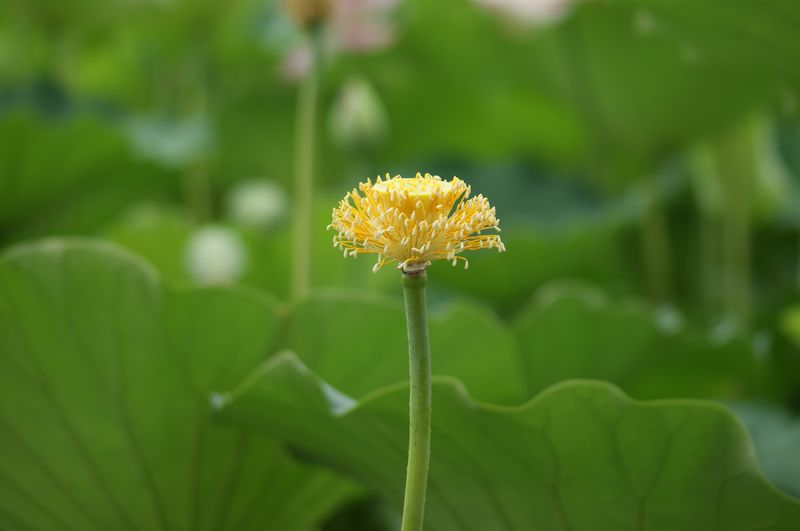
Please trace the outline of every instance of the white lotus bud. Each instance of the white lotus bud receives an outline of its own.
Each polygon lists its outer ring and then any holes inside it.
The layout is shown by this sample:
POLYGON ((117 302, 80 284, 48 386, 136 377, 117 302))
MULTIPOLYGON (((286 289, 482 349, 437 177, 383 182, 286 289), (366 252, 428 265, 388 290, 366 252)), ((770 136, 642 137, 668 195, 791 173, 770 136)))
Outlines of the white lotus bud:
POLYGON ((388 126, 387 114, 377 93, 370 83, 363 79, 351 79, 345 82, 331 110, 329 118, 329 126, 331 135, 337 143, 347 148, 356 149, 373 146, 383 141, 387 134, 388 126))
POLYGON ((218 225, 207 225, 196 230, 189 240, 186 249, 186 265, 191 278, 196 282, 204 285, 227 284, 235 281, 241 277, 247 268, 247 253, 245 245, 241 239, 234 231, 218 225))
POLYGON ((544 26, 561 20, 579 0, 474 0, 478 5, 492 11, 516 24, 526 26, 544 26))
POLYGON ((227 213, 232 221, 243 226, 262 229, 272 227, 284 218, 289 208, 288 195, 278 182, 268 180, 258 179, 242 182, 233 188, 227 198, 227 213))

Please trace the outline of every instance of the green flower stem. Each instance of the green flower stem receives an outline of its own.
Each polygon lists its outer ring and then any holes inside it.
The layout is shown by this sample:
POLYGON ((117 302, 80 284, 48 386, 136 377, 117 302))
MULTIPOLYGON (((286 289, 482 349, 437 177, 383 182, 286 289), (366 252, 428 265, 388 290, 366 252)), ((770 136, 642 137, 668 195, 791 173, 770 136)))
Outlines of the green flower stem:
POLYGON ((410 407, 409 446, 404 505, 401 531, 422 531, 423 525, 430 452, 431 422, 431 366, 425 290, 427 274, 423 271, 414 275, 403 274, 403 281, 409 348, 410 392, 410 407))
POLYGON ((321 64, 321 40, 319 28, 312 28, 309 32, 312 51, 312 58, 310 70, 302 82, 299 91, 295 130, 295 204, 293 230, 293 253, 291 295, 294 300, 304 297, 309 290, 311 271, 313 199, 313 180, 316 132, 321 64))

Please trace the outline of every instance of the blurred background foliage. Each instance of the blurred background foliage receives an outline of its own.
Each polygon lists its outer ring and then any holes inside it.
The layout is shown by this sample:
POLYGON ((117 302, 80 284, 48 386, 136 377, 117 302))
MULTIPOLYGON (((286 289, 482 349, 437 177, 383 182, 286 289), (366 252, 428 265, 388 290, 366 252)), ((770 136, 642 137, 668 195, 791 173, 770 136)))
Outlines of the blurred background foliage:
MULTIPOLYGON (((770 477, 788 492, 800 493, 800 472, 779 465, 798 439, 796 414, 800 408, 800 100, 800 5, 794 0, 540 0, 334 0, 334 16, 325 33, 311 285, 387 297, 394 320, 400 284, 389 268, 372 275, 370 259, 344 260, 330 248, 329 208, 360 180, 382 173, 458 175, 492 200, 501 218, 507 255, 474 254, 468 272, 437 263, 430 271, 433 307, 445 310, 465 303, 500 320, 510 345, 502 357, 525 378, 491 399, 511 404, 567 377, 610 379, 636 398, 699 397, 732 400, 773 462, 761 460, 770 477)), ((107 239, 142 256, 173 286, 244 284, 287 300, 290 271, 296 88, 308 69, 308 42, 279 4, 271 0, 35 0, 9 0, 0 4, 0 246, 51 236, 90 236, 107 239)), ((298 318, 323 323, 315 348, 295 322, 284 344, 300 352, 318 352, 353 320, 380 328, 380 311, 355 303, 338 316, 321 297, 298 309, 298 318)), ((331 515, 327 529, 349 529, 353 521, 391 520, 383 506, 369 500, 331 515)), ((402 363, 366 385, 386 385, 402 377, 402 363)), ((480 399, 482 381, 467 369, 462 376, 480 399)), ((304 358, 323 378, 337 375, 304 358)), ((365 357, 375 348, 365 338, 365 357)))

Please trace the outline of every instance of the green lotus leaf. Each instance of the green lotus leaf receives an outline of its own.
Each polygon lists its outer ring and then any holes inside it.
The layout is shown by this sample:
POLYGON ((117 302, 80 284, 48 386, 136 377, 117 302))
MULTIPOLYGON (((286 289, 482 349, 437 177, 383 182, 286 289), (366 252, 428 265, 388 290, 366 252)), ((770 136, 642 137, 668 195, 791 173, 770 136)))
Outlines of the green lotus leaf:
MULTIPOLYGON (((550 388, 520 407, 501 407, 474 401, 456 379, 435 377, 433 389, 433 432, 426 528, 437 531, 534 530, 697 531, 796 530, 800 524, 800 503, 774 489, 760 474, 745 429, 725 407, 709 402, 688 400, 634 401, 609 384, 589 381, 570 381, 550 388)), ((234 392, 220 400, 222 417, 228 422, 287 438, 301 455, 352 475, 399 508, 402 504, 407 434, 408 387, 404 384, 380 388, 358 401, 346 397, 308 369, 292 352, 286 352, 269 360, 234 392)))
POLYGON ((275 302, 262 295, 235 289, 177 291, 165 288, 149 267, 110 245, 53 240, 8 251, 0 261, 0 528, 49 531, 168 530, 307 530, 356 491, 352 484, 325 471, 295 462, 276 439, 252 435, 210 423, 209 390, 235 385, 272 351, 282 312, 275 302))
POLYGON ((635 397, 640 399, 675 397, 702 398, 728 398, 746 396, 760 370, 751 348, 737 340, 717 344, 704 333, 687 325, 679 313, 666 311, 658 312, 635 300, 612 301, 601 291, 574 283, 554 283, 539 291, 530 305, 518 315, 513 324, 532 394, 566 379, 589 378, 611 381, 635 397))

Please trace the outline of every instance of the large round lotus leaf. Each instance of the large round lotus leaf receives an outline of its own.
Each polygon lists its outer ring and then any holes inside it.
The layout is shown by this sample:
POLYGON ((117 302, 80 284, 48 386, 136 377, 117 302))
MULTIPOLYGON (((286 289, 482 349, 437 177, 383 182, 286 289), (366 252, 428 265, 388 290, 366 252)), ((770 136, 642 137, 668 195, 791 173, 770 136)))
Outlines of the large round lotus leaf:
MULTIPOLYGON (((576 380, 552 387, 521 407, 499 407, 474 401, 458 381, 441 377, 434 382, 432 454, 425 529, 440 531, 556 531, 638 530, 663 531, 793 531, 800 528, 800 503, 775 490, 760 474, 745 429, 727 409, 713 403, 685 400, 635 402, 607 383, 576 380)), ((402 504, 407 434, 408 385, 379 388, 360 401, 349 400, 305 367, 293 353, 286 353, 269 360, 226 400, 221 414, 231 423, 267 431, 291 441, 303 455, 349 474, 374 489, 399 508, 402 504)))
POLYGON ((353 485, 327 472, 295 462, 277 441, 210 423, 209 390, 237 383, 269 353, 280 321, 277 305, 262 295, 230 289, 178 292, 164 288, 149 267, 110 246, 92 243, 52 241, 11 250, 0 259, 0 529, 41 531, 178 530, 306 530, 353 492, 353 485))

